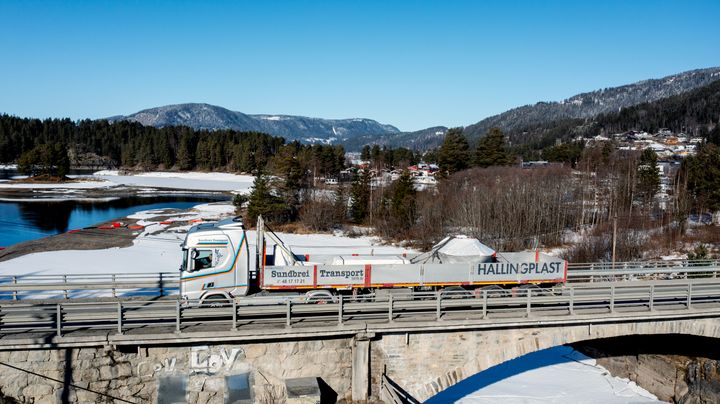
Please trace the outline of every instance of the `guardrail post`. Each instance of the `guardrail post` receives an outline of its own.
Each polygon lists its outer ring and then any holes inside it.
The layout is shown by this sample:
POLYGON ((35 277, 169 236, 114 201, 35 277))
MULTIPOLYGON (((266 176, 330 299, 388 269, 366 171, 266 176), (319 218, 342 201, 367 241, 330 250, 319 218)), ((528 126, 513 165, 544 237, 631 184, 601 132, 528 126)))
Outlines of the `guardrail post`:
POLYGON ((650 289, 649 304, 650 311, 654 311, 654 299, 655 289, 655 285, 650 285, 650 289))
POLYGON ((571 287, 570 290, 569 312, 570 316, 574 314, 574 288, 571 287))
POLYGON ((614 313, 615 299, 615 287, 613 284, 611 287, 610 304, 610 308, 609 306, 610 312, 610 313, 614 313))
MULTIPOLYGON (((15 290, 13 292, 13 300, 18 300, 18 292, 19 291, 15 290)), ((12 277, 13 281, 13 284, 17 285, 17 277, 15 276, 12 277)))
POLYGON ((389 295, 388 306, 388 320, 389 322, 393 322, 393 298, 392 294, 389 295))
POLYGON ((56 306, 56 327, 57 335, 58 337, 62 337, 62 318, 61 305, 58 303, 56 306))
POLYGON ((489 292, 485 289, 481 292, 483 292, 483 300, 482 313, 482 317, 483 319, 487 318, 487 311, 488 313, 487 307, 488 299, 487 292, 489 292))
POLYGON ((232 311, 233 309, 232 316, 232 330, 235 331, 237 330, 237 303, 235 299, 233 297, 232 302, 232 311))
POLYGON ((442 294, 440 291, 436 291, 436 320, 440 322, 442 314, 441 310, 443 308, 441 307, 442 303, 442 294))
POLYGON ((342 325, 343 323, 343 295, 339 295, 338 298, 338 325, 342 325))
POLYGON ((287 327, 291 327, 291 313, 292 307, 291 309, 292 302, 288 299, 286 303, 286 325, 287 327))
POLYGON ((122 314, 123 316, 122 307, 122 302, 118 300, 117 309, 117 331, 118 335, 123 333, 122 328, 122 314))
POLYGON ((181 331, 181 303, 179 299, 177 300, 176 301, 176 333, 180 333, 181 331))
POLYGON ((688 311, 691 307, 692 295, 692 283, 688 283, 687 300, 687 304, 686 304, 688 311))
POLYGON ((112 290, 112 297, 115 298, 117 297, 116 292, 116 287, 115 289, 116 281, 116 274, 112 274, 111 279, 113 285, 112 290))
MULTIPOLYGON (((67 288, 67 275, 63 275, 63 282, 67 288)), ((67 299, 68 299, 68 289, 64 289, 64 298, 67 299)))
POLYGON ((531 295, 532 289, 529 288, 528 287, 526 297, 527 295, 526 306, 526 317, 530 317, 531 313, 531 295))

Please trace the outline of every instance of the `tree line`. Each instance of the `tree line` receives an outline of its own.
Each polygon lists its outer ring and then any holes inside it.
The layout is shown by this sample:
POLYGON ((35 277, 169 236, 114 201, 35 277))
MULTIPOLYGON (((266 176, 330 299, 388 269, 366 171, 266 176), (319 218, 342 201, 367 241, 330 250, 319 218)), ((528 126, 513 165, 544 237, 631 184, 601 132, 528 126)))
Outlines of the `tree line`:
MULTIPOLYGON (((113 166, 134 169, 218 170, 240 172, 255 172, 259 170, 268 170, 276 164, 278 154, 294 153, 304 167, 318 175, 335 175, 344 168, 344 150, 342 146, 319 145, 305 145, 295 142, 287 144, 283 138, 255 132, 243 132, 231 130, 206 131, 179 126, 157 128, 127 121, 110 122, 103 120, 84 120, 76 122, 66 119, 31 119, 0 115, 0 163, 18 163, 25 154, 25 160, 32 159, 39 151, 38 147, 61 147, 69 151, 71 156, 79 156, 86 154, 107 157, 113 166)), ((77 157, 71 163, 76 166, 85 164, 77 157)))

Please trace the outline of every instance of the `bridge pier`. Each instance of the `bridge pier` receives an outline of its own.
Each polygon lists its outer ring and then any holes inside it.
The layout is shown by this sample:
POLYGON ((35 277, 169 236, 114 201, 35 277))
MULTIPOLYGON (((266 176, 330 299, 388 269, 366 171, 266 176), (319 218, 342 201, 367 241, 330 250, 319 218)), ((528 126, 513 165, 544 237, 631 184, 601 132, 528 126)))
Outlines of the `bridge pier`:
POLYGON ((351 397, 353 401, 367 401, 369 397, 370 387, 370 345, 373 334, 366 334, 362 333, 355 336, 352 341, 351 384, 351 397))

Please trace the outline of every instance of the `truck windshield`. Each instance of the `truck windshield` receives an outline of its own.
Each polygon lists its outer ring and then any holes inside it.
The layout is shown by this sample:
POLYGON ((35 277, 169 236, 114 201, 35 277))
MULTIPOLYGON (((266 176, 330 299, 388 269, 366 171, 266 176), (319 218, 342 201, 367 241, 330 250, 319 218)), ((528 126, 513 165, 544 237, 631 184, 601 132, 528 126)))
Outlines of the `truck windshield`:
POLYGON ((182 249, 183 253, 182 262, 180 268, 181 272, 183 272, 187 271, 188 253, 188 249, 182 249))

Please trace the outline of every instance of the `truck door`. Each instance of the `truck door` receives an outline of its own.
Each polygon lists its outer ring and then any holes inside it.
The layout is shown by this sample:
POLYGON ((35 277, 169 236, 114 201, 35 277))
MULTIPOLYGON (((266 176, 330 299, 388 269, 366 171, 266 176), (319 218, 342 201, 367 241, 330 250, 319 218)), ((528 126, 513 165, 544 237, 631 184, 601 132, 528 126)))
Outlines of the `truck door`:
POLYGON ((187 246, 187 258, 184 270, 181 277, 183 295, 189 299, 198 299, 213 292, 228 292, 235 287, 235 258, 239 252, 234 249, 227 237, 214 236, 210 240, 199 240, 193 245, 187 246))

